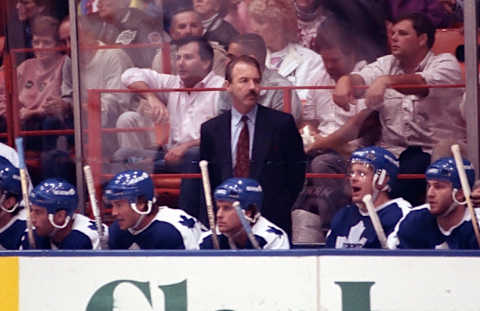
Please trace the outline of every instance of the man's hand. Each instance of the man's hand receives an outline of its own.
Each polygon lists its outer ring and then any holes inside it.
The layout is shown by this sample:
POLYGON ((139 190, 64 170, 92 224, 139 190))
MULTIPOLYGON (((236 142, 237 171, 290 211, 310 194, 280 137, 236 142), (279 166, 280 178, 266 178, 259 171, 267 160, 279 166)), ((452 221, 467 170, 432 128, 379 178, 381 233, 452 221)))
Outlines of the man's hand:
POLYGON ((176 145, 170 149, 169 149, 164 158, 167 164, 171 165, 178 164, 183 156, 187 151, 190 147, 190 143, 182 143, 184 144, 180 144, 176 145))
POLYGON ((377 78, 367 90, 365 94, 365 102, 366 106, 372 109, 378 108, 383 104, 385 91, 389 84, 389 80, 387 76, 382 76, 377 78))
POLYGON ((166 106, 158 97, 153 94, 146 95, 146 100, 141 100, 139 105, 138 112, 152 119, 154 123, 160 123, 168 121, 168 110, 166 106))
POLYGON ((64 101, 59 97, 57 96, 49 96, 46 101, 46 102, 44 106, 45 111, 48 115, 52 115, 57 117, 58 118, 63 119, 65 115, 66 111, 70 108, 70 104, 64 101))
POLYGON ((337 82, 334 92, 332 96, 334 103, 346 111, 347 111, 351 110, 349 106, 353 99, 353 92, 351 78, 348 76, 342 76, 337 82))

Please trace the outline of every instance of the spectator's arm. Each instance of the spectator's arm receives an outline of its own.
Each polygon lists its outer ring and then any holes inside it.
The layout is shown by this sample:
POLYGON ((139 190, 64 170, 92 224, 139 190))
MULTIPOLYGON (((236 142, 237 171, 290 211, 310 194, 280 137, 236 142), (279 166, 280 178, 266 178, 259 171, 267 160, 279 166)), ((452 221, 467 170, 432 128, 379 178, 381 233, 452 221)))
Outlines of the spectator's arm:
POLYGON ((307 152, 318 149, 335 149, 339 146, 343 145, 359 137, 361 132, 368 130, 363 126, 365 120, 370 116, 373 111, 369 109, 364 109, 357 114, 352 117, 341 127, 336 131, 326 137, 323 137, 317 134, 313 143, 308 148, 307 152))

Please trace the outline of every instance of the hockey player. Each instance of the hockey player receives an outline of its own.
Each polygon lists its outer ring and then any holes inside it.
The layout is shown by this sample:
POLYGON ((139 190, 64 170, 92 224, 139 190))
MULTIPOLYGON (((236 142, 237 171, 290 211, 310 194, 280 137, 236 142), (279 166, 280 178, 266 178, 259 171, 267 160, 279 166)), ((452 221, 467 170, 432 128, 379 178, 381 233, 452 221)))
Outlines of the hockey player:
POLYGON ((352 202, 340 210, 334 217, 327 238, 326 246, 332 248, 381 248, 380 243, 366 207, 362 200, 365 195, 370 194, 384 231, 387 236, 394 230, 396 224, 411 206, 408 202, 401 198, 390 199, 389 194, 390 188, 396 178, 398 170, 398 160, 391 152, 379 147, 371 146, 356 150, 352 153, 349 170, 347 174, 352 193, 352 202))
MULTIPOLYGON (((474 234, 470 214, 466 208, 466 204, 454 158, 441 158, 429 166, 425 174, 427 181, 427 204, 413 208, 398 224, 388 241, 389 248, 402 248, 425 249, 443 248, 456 249, 477 249, 478 245, 474 234)), ((467 177, 470 186, 474 184, 475 174, 474 169, 468 160, 463 160, 467 177)))
POLYGON ((113 209, 112 213, 116 220, 109 228, 109 249, 197 249, 203 226, 193 217, 189 215, 182 210, 169 208, 165 206, 160 206, 155 202, 153 182, 149 175, 145 172, 140 170, 127 170, 116 175, 107 185, 105 191, 105 198, 111 202, 113 209))
MULTIPOLYGON (((215 189, 214 196, 216 203, 217 210, 216 214, 217 220, 217 233, 221 249, 252 249, 254 248, 248 237, 246 232, 233 205, 234 201, 238 201, 246 219, 250 222, 252 232, 261 249, 289 249, 289 241, 285 231, 265 218, 260 214, 262 206, 263 196, 262 188, 256 180, 245 178, 230 178, 225 181, 215 189)), ((205 233, 199 248, 206 249, 213 249, 213 244, 211 231, 205 233)))
POLYGON ((22 198, 19 169, 14 166, 11 162, 2 156, 0 156, 0 250, 4 249, 11 250, 19 249, 22 236, 26 228, 26 224, 25 209, 20 205, 22 198))
MULTIPOLYGON (((29 196, 31 207, 31 217, 34 228, 34 235, 37 249, 98 249, 100 245, 100 241, 95 222, 84 215, 74 213, 78 204, 78 195, 74 186, 62 179, 46 179, 33 189, 29 196)), ((25 232, 22 244, 22 249, 29 249, 30 247, 27 236, 27 232, 25 232)))

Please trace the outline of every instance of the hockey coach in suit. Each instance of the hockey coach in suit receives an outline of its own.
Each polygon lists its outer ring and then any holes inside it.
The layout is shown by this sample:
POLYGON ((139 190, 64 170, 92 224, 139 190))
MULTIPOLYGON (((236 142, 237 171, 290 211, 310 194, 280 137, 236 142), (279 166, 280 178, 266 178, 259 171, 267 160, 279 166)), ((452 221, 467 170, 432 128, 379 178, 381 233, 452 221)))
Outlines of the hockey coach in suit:
POLYGON ((209 161, 209 170, 212 188, 216 187, 227 178, 233 177, 246 177, 256 179, 260 184, 264 193, 264 198, 262 214, 291 235, 291 208, 303 186, 305 178, 306 160, 302 141, 292 116, 286 113, 267 108, 257 103, 261 78, 261 71, 259 63, 253 58, 248 56, 240 56, 228 64, 226 71, 226 80, 225 85, 232 98, 232 109, 202 124, 201 128, 200 159, 209 161))

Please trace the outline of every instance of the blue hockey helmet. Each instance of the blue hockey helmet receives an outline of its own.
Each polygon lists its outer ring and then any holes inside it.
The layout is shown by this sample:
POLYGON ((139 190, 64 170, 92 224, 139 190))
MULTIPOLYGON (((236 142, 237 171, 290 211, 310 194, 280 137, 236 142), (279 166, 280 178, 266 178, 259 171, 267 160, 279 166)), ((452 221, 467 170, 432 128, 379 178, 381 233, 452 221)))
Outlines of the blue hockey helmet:
POLYGON ((64 210, 66 211, 68 216, 72 216, 78 205, 78 195, 75 187, 63 179, 57 178, 53 178, 51 179, 47 179, 43 181, 32 190, 29 197, 31 203, 47 209, 48 213, 54 215, 57 211, 64 210))
POLYGON ((131 203, 136 203, 139 196, 143 196, 146 200, 151 201, 154 195, 154 189, 153 182, 148 173, 141 170, 127 170, 116 175, 107 185, 105 191, 105 195, 108 200, 112 200, 127 199, 131 203))
POLYGON ((215 200, 238 201, 242 209, 247 210, 250 205, 255 205, 259 213, 262 207, 263 197, 262 187, 256 180, 248 178, 229 178, 216 188, 214 192, 214 196, 215 200))
POLYGON ((398 173, 399 167, 399 163, 397 158, 389 151, 383 148, 375 146, 370 146, 368 147, 360 148, 353 152, 350 159, 350 164, 358 163, 362 163, 371 166, 376 174, 381 174, 383 170, 387 173, 390 178, 388 184, 391 186, 396 179, 398 173))
POLYGON ((146 214, 150 213, 154 199, 154 187, 153 182, 149 174, 141 170, 127 170, 116 175, 107 185, 105 189, 105 196, 108 201, 126 199, 134 211, 140 214, 146 214), (148 207, 147 211, 142 211, 138 210, 136 205, 139 197, 142 197, 147 200, 148 207))
POLYGON ((0 189, 7 192, 7 195, 12 195, 16 197, 18 202, 21 198, 22 194, 19 169, 13 165, 10 161, 0 155, 0 189))
MULTIPOLYGON (((450 157, 445 157, 436 161, 430 165, 427 169, 425 174, 427 180, 431 179, 442 180, 447 181, 451 183, 453 189, 462 189, 461 184, 458 172, 454 158, 450 157)), ((470 187, 472 187, 474 183, 475 179, 475 172, 472 164, 468 160, 464 159, 463 160, 465 171, 470 187)))

